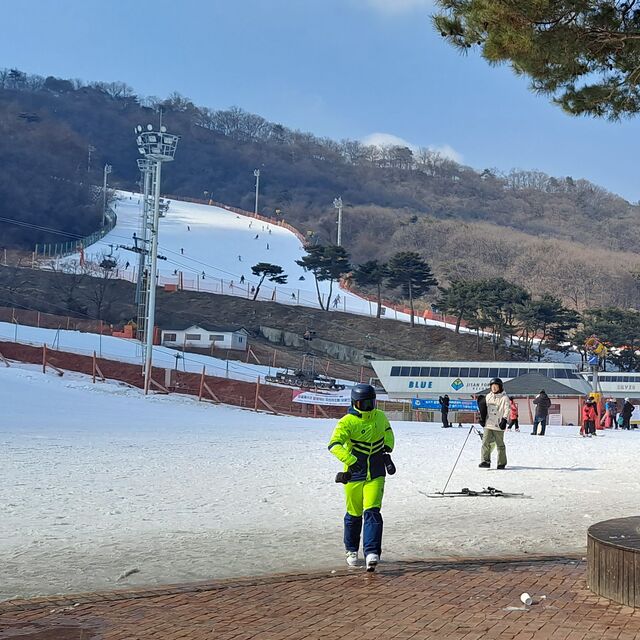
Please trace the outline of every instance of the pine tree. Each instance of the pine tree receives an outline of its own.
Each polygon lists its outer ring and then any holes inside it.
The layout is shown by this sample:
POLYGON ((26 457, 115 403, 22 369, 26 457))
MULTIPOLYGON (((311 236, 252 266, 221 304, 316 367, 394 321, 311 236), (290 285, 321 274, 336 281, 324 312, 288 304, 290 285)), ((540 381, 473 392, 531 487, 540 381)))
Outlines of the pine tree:
POLYGON ((283 267, 269 263, 259 263, 251 267, 251 270, 253 274, 261 278, 255 290, 253 300, 256 300, 261 287, 265 279, 278 284, 286 284, 288 276, 283 273, 283 267))
POLYGON ((399 252, 392 257, 388 264, 388 284, 394 288, 400 288, 404 297, 409 299, 411 314, 411 326, 414 326, 414 299, 421 297, 433 286, 437 285, 437 281, 434 277, 428 264, 417 252, 399 252))
POLYGON ((325 246, 320 245, 306 247, 307 255, 295 262, 300 266, 314 274, 318 299, 321 308, 328 311, 332 295, 333 283, 351 270, 348 254, 342 246, 332 245, 325 246), (319 288, 320 281, 329 281, 330 285, 328 297, 325 308, 319 288))
POLYGON ((516 74, 529 76, 533 92, 547 94, 567 112, 573 115, 590 115, 614 120, 636 114, 640 109, 640 7, 635 1, 623 2, 616 0, 538 0, 534 1, 492 0, 436 0, 443 12, 433 18, 434 26, 451 44, 465 52, 476 46, 480 47, 484 58, 491 64, 509 63, 516 74))
POLYGON ((377 261, 378 260, 372 260, 358 266, 354 272, 353 277, 357 284, 365 287, 374 286, 377 288, 377 318, 381 317, 382 302, 381 293, 381 287, 388 275, 388 265, 377 261))

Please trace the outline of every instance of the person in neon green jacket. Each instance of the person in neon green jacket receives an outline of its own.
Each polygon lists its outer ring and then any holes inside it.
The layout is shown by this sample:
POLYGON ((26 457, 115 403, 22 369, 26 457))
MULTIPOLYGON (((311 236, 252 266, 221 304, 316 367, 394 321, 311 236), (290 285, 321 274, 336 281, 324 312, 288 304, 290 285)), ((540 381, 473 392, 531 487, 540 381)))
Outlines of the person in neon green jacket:
POLYGON ((381 553, 383 522, 381 511, 386 472, 396 473, 389 454, 394 449, 394 435, 389 422, 383 411, 376 409, 376 395, 374 387, 367 384, 356 384, 351 391, 351 407, 346 415, 340 419, 333 432, 328 447, 332 454, 344 464, 344 470, 337 474, 336 481, 345 483, 346 513, 344 520, 344 542, 349 566, 357 566, 361 534, 367 571, 373 571, 379 561, 381 553))

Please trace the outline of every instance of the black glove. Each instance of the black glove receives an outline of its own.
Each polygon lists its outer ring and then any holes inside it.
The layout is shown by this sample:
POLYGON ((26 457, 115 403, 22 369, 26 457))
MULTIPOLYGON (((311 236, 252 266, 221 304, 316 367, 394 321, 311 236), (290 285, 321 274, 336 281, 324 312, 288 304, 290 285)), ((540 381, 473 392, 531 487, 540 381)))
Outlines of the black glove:
POLYGON ((393 475, 396 473, 396 469, 395 465, 392 460, 390 455, 388 453, 384 453, 386 454, 383 454, 383 459, 386 470, 389 475, 393 475))
POLYGON ((507 420, 508 419, 504 418, 500 420, 499 426, 501 430, 505 430, 507 426, 507 420))
POLYGON ((338 472, 336 476, 335 481, 337 483, 347 484, 351 479, 351 473, 348 471, 344 472, 338 472))
POLYGON ((356 462, 349 466, 348 471, 352 474, 357 474, 366 471, 366 462, 358 459, 356 462))

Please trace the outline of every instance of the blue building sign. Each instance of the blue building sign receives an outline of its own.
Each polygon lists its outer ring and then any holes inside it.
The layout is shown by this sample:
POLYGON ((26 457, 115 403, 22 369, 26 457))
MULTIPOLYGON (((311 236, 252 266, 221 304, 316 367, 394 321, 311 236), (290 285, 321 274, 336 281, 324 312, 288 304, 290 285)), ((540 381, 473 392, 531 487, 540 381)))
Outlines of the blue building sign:
MULTIPOLYGON (((468 411, 477 412, 478 408, 476 400, 465 400, 451 399, 449 405, 449 410, 454 411, 468 411)), ((412 401, 412 409, 421 410, 440 410, 440 405, 437 399, 422 399, 414 398, 412 401)))

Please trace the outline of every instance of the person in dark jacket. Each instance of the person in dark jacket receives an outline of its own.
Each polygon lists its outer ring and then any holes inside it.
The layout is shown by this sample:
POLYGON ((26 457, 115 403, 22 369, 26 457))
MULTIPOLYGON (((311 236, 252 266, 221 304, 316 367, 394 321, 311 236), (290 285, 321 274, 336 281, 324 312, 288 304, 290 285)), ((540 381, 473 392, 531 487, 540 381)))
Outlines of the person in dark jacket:
POLYGON ((623 419, 623 424, 622 428, 628 430, 631 428, 630 420, 635 406, 631 403, 629 398, 625 398, 625 402, 621 411, 623 419))
POLYGON ((448 414, 450 401, 449 396, 445 394, 444 396, 440 396, 439 399, 440 409, 441 413, 442 425, 443 428, 447 428, 451 426, 448 420, 448 414))
POLYGON ((543 388, 538 395, 533 400, 533 404, 536 405, 536 410, 534 420, 532 435, 539 435, 544 436, 545 434, 549 410, 551 403, 550 399, 543 388), (540 429, 538 431, 538 425, 540 425, 540 429))

